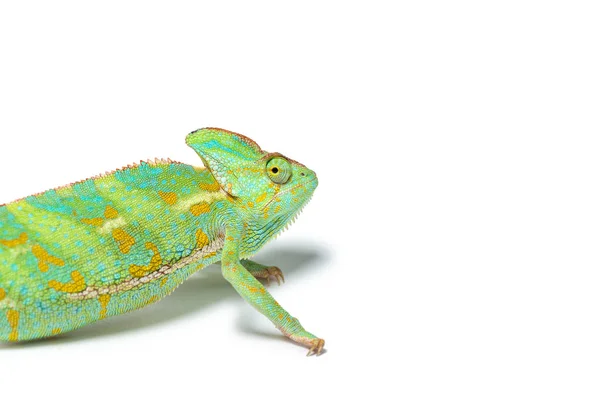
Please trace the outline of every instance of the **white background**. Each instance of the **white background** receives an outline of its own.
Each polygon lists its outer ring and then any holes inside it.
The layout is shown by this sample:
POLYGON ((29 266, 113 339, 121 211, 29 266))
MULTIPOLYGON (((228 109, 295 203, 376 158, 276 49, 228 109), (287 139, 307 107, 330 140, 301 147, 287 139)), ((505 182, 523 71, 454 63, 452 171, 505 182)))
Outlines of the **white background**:
POLYGON ((326 355, 306 358, 304 349, 284 339, 270 323, 240 299, 214 266, 197 275, 164 301, 138 312, 105 321, 53 339, 24 345, 0 345, 0 387, 2 399, 38 398, 298 398, 509 399, 597 399, 600 395, 600 267, 599 114, 600 100, 599 11, 594 1, 522 1, 316 2, 143 2, 10 2, 0 4, 0 203, 148 158, 165 157, 199 165, 199 159, 184 145, 185 134, 200 127, 216 126, 246 134, 267 150, 282 152, 316 170, 321 181, 313 200, 292 228, 260 253, 256 260, 282 267, 288 283, 271 289, 275 297, 312 332, 326 339, 326 355))

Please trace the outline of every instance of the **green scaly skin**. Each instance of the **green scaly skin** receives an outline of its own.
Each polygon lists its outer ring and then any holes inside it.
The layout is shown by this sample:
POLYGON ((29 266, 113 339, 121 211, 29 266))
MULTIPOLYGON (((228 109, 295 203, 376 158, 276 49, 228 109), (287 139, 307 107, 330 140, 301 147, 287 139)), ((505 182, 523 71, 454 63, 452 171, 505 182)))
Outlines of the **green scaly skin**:
POLYGON ((205 169, 165 160, 144 163, 16 201, 0 207, 0 341, 25 341, 60 334, 111 316, 137 309, 159 300, 170 293, 193 273, 210 264, 221 261, 223 275, 242 297, 273 322, 286 336, 310 348, 308 355, 321 353, 325 342, 306 331, 295 318, 279 305, 256 278, 283 281, 281 270, 247 260, 286 226, 309 200, 317 186, 317 175, 305 166, 278 153, 266 153, 253 141, 241 135, 215 128, 207 128, 190 133, 185 141, 202 159, 205 169))

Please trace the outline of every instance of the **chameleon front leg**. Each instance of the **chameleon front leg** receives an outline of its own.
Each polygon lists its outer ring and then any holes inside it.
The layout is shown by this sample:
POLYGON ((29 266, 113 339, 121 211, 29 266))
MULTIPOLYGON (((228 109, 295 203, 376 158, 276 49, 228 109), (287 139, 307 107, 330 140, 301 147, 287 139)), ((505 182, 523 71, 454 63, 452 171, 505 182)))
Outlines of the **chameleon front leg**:
POLYGON ((239 250, 241 239, 241 228, 228 228, 222 254, 222 273, 225 278, 244 299, 265 316, 286 336, 298 343, 310 347, 307 356, 321 353, 325 342, 305 330, 297 319, 293 317, 268 293, 264 287, 242 264, 239 259, 239 250))
POLYGON ((270 283, 271 278, 275 279, 279 285, 281 282, 285 283, 284 276, 282 272, 278 267, 270 266, 265 266, 250 260, 241 260, 241 264, 250 272, 255 278, 267 279, 266 280, 267 287, 270 283))

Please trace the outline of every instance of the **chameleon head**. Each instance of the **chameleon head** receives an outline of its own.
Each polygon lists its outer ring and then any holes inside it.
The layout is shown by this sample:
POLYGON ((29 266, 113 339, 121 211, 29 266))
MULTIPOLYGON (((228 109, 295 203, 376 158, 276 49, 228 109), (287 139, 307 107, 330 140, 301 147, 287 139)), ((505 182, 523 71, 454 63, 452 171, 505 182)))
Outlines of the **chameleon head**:
POLYGON ((238 210, 249 215, 253 219, 258 219, 264 222, 273 221, 282 227, 297 214, 300 209, 309 201, 318 184, 317 176, 314 172, 303 165, 278 153, 269 153, 264 151, 252 140, 239 134, 216 128, 204 128, 189 134, 186 141, 198 154, 222 189, 230 195, 238 210))
POLYGON ((264 171, 263 175, 267 177, 268 181, 261 192, 256 199, 255 211, 262 212, 266 219, 268 216, 279 217, 287 220, 295 215, 310 199, 318 184, 316 173, 303 165, 278 153, 272 153, 267 155, 261 160, 264 165, 264 171))

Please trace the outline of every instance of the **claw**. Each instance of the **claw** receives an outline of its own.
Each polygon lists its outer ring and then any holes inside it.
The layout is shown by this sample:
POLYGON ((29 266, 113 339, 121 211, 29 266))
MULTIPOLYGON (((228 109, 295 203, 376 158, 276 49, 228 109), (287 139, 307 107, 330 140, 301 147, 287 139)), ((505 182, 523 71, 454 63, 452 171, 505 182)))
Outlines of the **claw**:
POLYGON ((266 269, 267 275, 265 279, 266 279, 266 286, 270 285, 271 278, 276 279, 279 286, 283 280, 284 283, 285 282, 283 273, 282 272, 278 267, 268 267, 270 268, 266 269))
POLYGON ((321 354, 325 343, 326 342, 322 339, 315 339, 314 343, 307 353, 307 357, 313 355, 311 354, 315 354, 318 356, 321 354))

